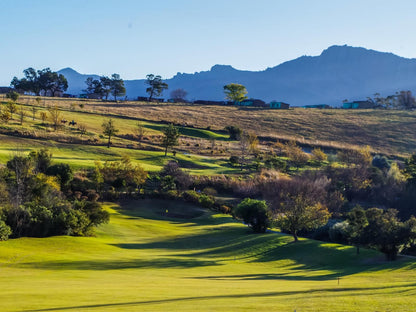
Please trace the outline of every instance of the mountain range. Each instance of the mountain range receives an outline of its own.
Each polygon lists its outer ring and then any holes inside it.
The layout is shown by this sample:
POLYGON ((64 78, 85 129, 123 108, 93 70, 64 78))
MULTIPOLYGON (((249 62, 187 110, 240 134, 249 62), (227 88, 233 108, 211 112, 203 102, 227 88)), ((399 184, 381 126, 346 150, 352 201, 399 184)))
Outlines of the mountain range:
MULTIPOLYGON (((416 59, 405 58, 389 53, 343 45, 345 46, 332 46, 325 50, 318 56, 304 56, 261 71, 250 71, 238 70, 228 65, 215 65, 209 70, 191 74, 185 73, 179 73, 169 79, 163 80, 169 85, 169 89, 164 92, 163 97, 168 98, 171 91, 181 87, 188 92, 187 100, 224 100, 223 86, 229 83, 239 83, 244 85, 247 89, 249 97, 261 99, 267 102, 274 100, 285 102, 295 106, 311 104, 328 104, 336 106, 341 104, 344 99, 353 100, 362 100, 377 93, 384 95, 389 95, 402 90, 416 90, 416 59)), ((99 78, 98 75, 81 74, 70 68, 66 68, 57 72, 67 77, 69 86, 67 93, 80 95, 85 87, 85 80, 89 77, 99 78)), ((146 95, 146 90, 145 78, 136 80, 125 80, 126 96, 131 99, 146 95)))

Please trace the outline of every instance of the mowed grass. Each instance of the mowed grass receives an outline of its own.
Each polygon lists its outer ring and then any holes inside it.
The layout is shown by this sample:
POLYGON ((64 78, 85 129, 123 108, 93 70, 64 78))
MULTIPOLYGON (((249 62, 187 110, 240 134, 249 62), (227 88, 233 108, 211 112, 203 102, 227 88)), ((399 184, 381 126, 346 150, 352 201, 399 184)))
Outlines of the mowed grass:
POLYGON ((385 263, 381 254, 364 249, 358 257, 354 248, 304 239, 294 245, 290 236, 275 234, 252 235, 247 227, 224 215, 205 212, 198 208, 180 203, 148 200, 106 205, 111 214, 111 223, 99 227, 96 237, 75 237, 23 238, 0 242, 0 311, 7 311, 299 311, 414 311, 416 288, 415 261, 404 257, 393 263, 385 263))
POLYGON ((166 158, 163 151, 151 151, 136 149, 132 149, 91 145, 61 143, 50 140, 39 140, 3 135, 0 134, 0 163, 4 164, 13 157, 17 152, 26 155, 31 151, 46 148, 52 153, 53 157, 52 159, 53 163, 66 163, 76 170, 90 168, 94 167, 96 161, 112 161, 121 160, 123 156, 129 156, 133 163, 140 164, 147 171, 153 172, 160 171, 165 164, 171 160, 176 160, 182 168, 191 174, 199 175, 200 174, 221 174, 238 173, 239 169, 229 165, 226 159, 212 158, 178 152, 174 158, 170 153, 166 158))

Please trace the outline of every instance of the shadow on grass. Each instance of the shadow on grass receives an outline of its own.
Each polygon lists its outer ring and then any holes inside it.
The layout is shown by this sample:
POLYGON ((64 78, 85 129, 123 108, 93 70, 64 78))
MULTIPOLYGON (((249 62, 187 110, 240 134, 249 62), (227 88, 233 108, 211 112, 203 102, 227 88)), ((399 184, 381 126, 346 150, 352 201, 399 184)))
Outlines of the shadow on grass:
POLYGON ((156 258, 158 259, 146 260, 137 259, 127 260, 112 259, 110 260, 96 260, 74 261, 55 261, 33 262, 23 263, 18 266, 26 268, 29 267, 38 269, 55 270, 92 270, 97 271, 129 269, 138 269, 142 268, 146 269, 153 268, 159 269, 170 268, 189 268, 211 266, 216 266, 221 264, 216 261, 210 261, 191 259, 165 258, 156 258))
POLYGON ((324 293, 326 292, 331 293, 356 292, 348 295, 361 296, 370 296, 376 294, 376 290, 382 290, 387 288, 391 290, 391 294, 403 292, 395 288, 412 288, 416 286, 413 282, 412 284, 392 286, 370 287, 361 288, 359 287, 342 287, 324 288, 293 291, 267 292, 239 294, 231 294, 207 296, 201 296, 185 297, 164 299, 126 302, 110 303, 83 305, 60 307, 30 310, 23 310, 26 312, 38 312, 55 311, 76 310, 98 308, 113 307, 134 306, 156 304, 162 304, 176 302, 182 302, 196 300, 207 300, 230 299, 260 298, 271 297, 289 296, 314 294, 315 293, 324 293))

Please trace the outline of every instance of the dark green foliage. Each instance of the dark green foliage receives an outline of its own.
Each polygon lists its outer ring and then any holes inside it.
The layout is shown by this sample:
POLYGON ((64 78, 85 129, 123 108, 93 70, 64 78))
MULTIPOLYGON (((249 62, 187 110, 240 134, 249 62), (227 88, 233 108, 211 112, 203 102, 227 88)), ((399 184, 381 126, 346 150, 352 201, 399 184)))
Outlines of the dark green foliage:
POLYGON ((42 91, 45 95, 49 92, 51 96, 57 95, 57 93, 66 91, 68 87, 68 83, 66 78, 61 74, 56 73, 58 72, 53 72, 48 68, 40 70, 36 70, 32 68, 28 68, 23 71, 25 76, 26 77, 19 80, 16 76, 13 79, 11 84, 15 89, 28 92, 31 92, 39 96, 42 91))
POLYGON ((182 197, 185 201, 193 203, 199 203, 199 200, 200 194, 193 190, 188 190, 182 193, 182 197))
POLYGON ((237 126, 226 126, 225 129, 229 134, 229 138, 232 140, 240 140, 241 136, 243 131, 237 126))
POLYGON ((397 217, 398 211, 393 209, 384 210, 377 208, 371 208, 364 211, 361 207, 355 207, 348 216, 349 228, 348 229, 350 240, 356 244, 359 244, 371 247, 384 253, 387 260, 395 260, 399 251, 414 240, 416 233, 416 227, 414 218, 409 219, 407 222, 401 222, 397 217))
POLYGON ((363 238, 363 233, 365 228, 368 224, 368 222, 365 211, 361 206, 356 206, 348 213, 347 218, 349 224, 347 233, 349 238, 349 241, 357 247, 357 255, 359 252, 359 246, 364 243, 363 238))
POLYGON ((34 169, 36 173, 46 173, 47 170, 51 165, 52 154, 46 149, 41 149, 39 150, 30 152, 29 157, 33 162, 35 167, 34 169))
POLYGON ((201 206, 205 208, 213 208, 214 204, 215 204, 215 200, 213 196, 202 194, 200 194, 199 197, 198 201, 201 206))
POLYGON ((53 165, 48 168, 46 172, 47 175, 55 176, 59 178, 61 189, 62 190, 66 189, 73 178, 73 174, 72 170, 68 164, 60 163, 59 164, 53 165))
POLYGON ((254 232, 259 233, 264 233, 269 226, 270 222, 269 220, 268 209, 266 202, 262 200, 257 200, 246 198, 241 203, 237 205, 236 209, 234 211, 235 216, 239 218, 243 219, 244 223, 248 224, 252 228, 254 232))
POLYGON ((19 97, 19 93, 18 93, 15 91, 10 91, 6 94, 6 98, 10 99, 14 102, 16 102, 17 101, 19 97))

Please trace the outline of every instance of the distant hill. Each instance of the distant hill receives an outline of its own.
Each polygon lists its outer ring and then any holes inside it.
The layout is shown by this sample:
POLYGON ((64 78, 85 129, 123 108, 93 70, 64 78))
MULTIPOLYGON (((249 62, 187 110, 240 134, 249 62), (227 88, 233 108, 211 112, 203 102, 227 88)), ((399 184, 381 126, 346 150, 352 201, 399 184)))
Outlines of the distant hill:
MULTIPOLYGON (((293 105, 320 104, 340 105, 343 99, 356 100, 364 99, 377 92, 383 95, 389 95, 401 90, 416 90, 416 59, 408 59, 389 53, 380 52, 363 48, 346 46, 331 46, 318 56, 303 56, 262 71, 246 71, 238 70, 228 65, 215 65, 208 71, 197 72, 193 74, 179 73, 172 78, 164 80, 169 84, 169 90, 164 92, 164 97, 168 98, 171 90, 182 88, 187 91, 189 100, 224 100, 223 86, 231 82, 240 83, 246 86, 249 97, 258 98, 267 101, 275 100, 287 102, 293 105)), ((70 68, 66 68, 59 71, 68 79, 69 85, 68 93, 80 94, 85 87, 85 81, 87 77, 99 77, 95 75, 82 75, 70 68)), ((144 80, 125 80, 128 98, 135 98, 139 96, 146 96, 144 80)))

